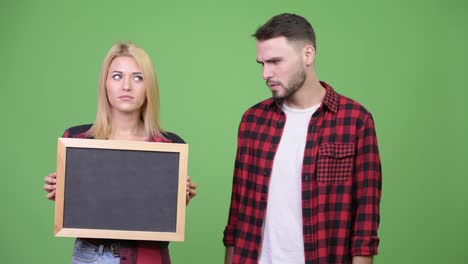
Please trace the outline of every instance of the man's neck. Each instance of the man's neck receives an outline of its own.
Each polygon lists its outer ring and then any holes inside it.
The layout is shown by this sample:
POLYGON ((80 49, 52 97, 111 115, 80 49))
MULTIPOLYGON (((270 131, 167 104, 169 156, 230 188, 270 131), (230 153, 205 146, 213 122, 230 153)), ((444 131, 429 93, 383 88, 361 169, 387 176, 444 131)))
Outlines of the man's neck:
POLYGON ((296 91, 293 95, 285 100, 285 104, 292 108, 301 109, 306 109, 316 105, 322 102, 326 94, 326 90, 321 84, 315 76, 308 76, 302 87, 296 91))

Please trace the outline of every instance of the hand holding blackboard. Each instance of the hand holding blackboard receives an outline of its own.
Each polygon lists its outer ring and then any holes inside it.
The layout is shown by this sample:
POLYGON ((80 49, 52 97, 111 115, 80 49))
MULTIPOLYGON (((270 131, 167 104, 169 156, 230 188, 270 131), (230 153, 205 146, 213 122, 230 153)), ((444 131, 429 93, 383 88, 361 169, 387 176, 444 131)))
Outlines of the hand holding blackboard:
MULTIPOLYGON (((126 239, 143 240, 182 241, 184 237, 185 223, 185 207, 187 191, 192 195, 196 195, 196 184, 187 181, 188 144, 143 142, 110 140, 99 140, 68 138, 59 138, 58 145, 56 187, 55 236, 126 239)), ((52 181, 53 176, 47 179, 52 181)))
POLYGON ((47 192, 46 197, 47 199, 55 201, 56 183, 56 172, 50 173, 50 174, 44 178, 45 183, 43 187, 46 192, 47 192))
POLYGON ((197 194, 196 187, 197 189, 197 184, 191 181, 190 177, 188 175, 187 180, 187 190, 186 201, 186 205, 188 205, 191 199, 195 197, 197 194))

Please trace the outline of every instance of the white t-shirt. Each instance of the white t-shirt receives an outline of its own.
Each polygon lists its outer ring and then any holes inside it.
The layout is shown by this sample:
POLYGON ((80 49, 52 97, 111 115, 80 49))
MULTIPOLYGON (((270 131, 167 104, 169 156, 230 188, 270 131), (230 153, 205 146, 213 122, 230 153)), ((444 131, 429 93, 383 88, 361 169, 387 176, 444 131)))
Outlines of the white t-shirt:
POLYGON ((286 116, 286 121, 281 139, 275 156, 269 185, 266 218, 264 223, 261 249, 259 261, 260 264, 288 264, 305 263, 304 256, 302 213, 301 184, 302 166, 308 127, 312 114, 316 111, 320 104, 314 106, 308 109, 295 109, 283 104, 282 108, 286 116))

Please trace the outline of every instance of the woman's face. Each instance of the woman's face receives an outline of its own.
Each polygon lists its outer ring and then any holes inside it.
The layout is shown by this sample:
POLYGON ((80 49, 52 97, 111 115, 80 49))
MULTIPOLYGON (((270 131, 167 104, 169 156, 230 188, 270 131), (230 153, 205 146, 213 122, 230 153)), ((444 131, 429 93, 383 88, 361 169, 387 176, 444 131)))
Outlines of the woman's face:
POLYGON ((140 67, 133 57, 126 56, 121 56, 113 59, 110 65, 106 81, 106 85, 107 97, 111 107, 112 112, 116 111, 124 113, 132 113, 136 112, 140 113, 142 107, 146 99, 146 93, 144 85, 143 76, 140 67))

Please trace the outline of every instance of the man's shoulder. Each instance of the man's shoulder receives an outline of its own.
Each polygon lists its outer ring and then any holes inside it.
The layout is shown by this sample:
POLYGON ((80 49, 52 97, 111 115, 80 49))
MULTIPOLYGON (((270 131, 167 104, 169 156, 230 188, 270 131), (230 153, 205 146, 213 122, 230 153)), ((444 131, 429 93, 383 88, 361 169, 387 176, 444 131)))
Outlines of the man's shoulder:
POLYGON ((270 111, 273 104, 275 103, 273 98, 268 98, 252 106, 245 111, 243 116, 244 118, 251 117, 264 117, 265 114, 270 111))
POLYGON ((349 115, 349 114, 361 117, 367 117, 371 115, 370 111, 364 106, 359 102, 355 100, 341 94, 339 94, 339 111, 343 114, 349 115))
POLYGON ((92 124, 82 124, 84 125, 79 125, 71 127, 65 130, 63 137, 74 138, 87 138, 88 136, 88 132, 92 126, 92 124))

